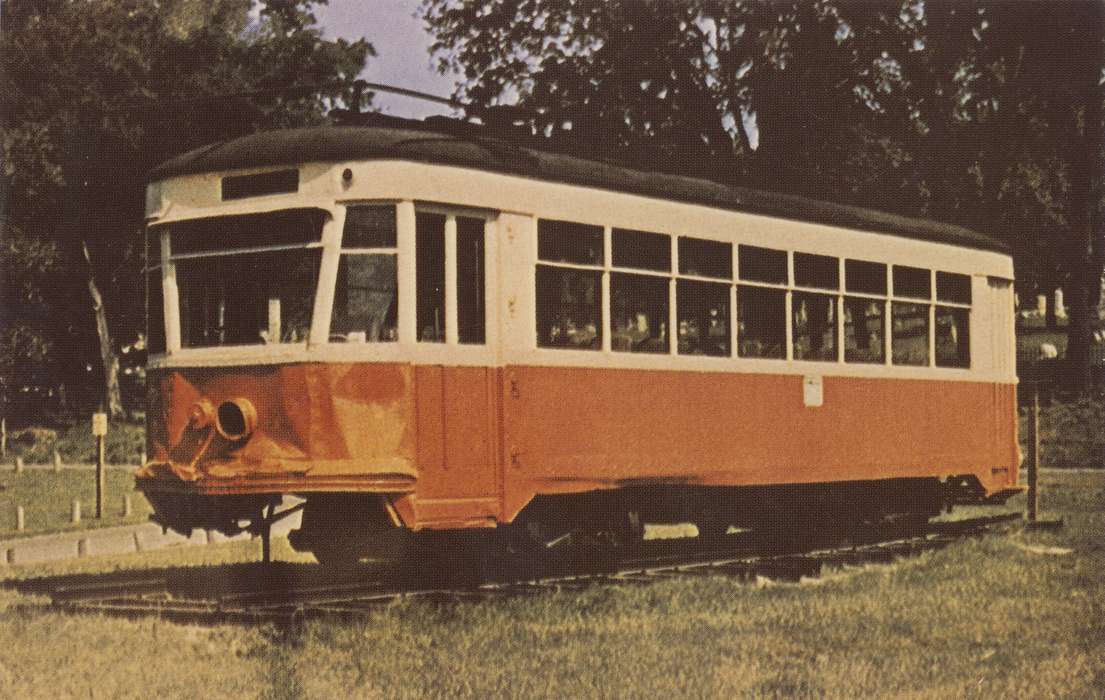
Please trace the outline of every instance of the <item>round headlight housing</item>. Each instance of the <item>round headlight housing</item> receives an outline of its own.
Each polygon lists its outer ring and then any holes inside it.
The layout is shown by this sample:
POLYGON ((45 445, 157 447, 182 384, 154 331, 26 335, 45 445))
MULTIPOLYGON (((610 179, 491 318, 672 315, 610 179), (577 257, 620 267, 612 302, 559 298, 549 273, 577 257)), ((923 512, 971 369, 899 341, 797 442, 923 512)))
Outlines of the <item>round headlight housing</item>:
POLYGON ((217 410, 215 426, 219 434, 224 438, 233 442, 241 441, 248 437, 256 428, 257 416, 254 406, 248 399, 236 398, 221 403, 217 410))

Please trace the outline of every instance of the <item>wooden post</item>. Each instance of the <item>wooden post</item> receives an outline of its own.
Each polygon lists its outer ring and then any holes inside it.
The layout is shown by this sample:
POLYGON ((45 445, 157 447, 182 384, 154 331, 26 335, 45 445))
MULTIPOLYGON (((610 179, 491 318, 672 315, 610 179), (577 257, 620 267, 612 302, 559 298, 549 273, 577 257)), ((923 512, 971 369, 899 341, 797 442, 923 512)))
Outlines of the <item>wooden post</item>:
POLYGON ((55 472, 61 471, 62 466, 62 460, 60 454, 57 450, 53 450, 53 468, 55 472))
POLYGON ((15 473, 19 474, 24 471, 24 463, 22 457, 16 456, 14 460, 14 469, 15 473))
POLYGON ((81 520, 81 504, 79 499, 73 499, 71 507, 71 524, 79 524, 81 520))
POLYGON ((102 435, 97 437, 98 443, 96 473, 96 519, 102 519, 104 513, 105 487, 105 436, 102 435))
POLYGON ((0 459, 6 459, 7 440, 6 417, 0 417, 0 459))
POLYGON ((16 506, 16 531, 23 531, 25 528, 25 512, 23 506, 19 505, 20 506, 16 506))
POLYGON ((130 494, 124 494, 123 511, 123 517, 130 517, 133 511, 131 498, 130 494))
POLYGON ((1031 404, 1029 410, 1029 449, 1028 472, 1027 516, 1030 523, 1036 522, 1038 515, 1038 476, 1040 457, 1039 419, 1039 397, 1038 384, 1033 383, 1031 404))
POLYGON ((105 445, 107 430, 107 413, 100 412, 92 415, 92 432, 97 438, 96 486, 96 512, 94 516, 98 519, 102 519, 104 514, 105 486, 105 445))

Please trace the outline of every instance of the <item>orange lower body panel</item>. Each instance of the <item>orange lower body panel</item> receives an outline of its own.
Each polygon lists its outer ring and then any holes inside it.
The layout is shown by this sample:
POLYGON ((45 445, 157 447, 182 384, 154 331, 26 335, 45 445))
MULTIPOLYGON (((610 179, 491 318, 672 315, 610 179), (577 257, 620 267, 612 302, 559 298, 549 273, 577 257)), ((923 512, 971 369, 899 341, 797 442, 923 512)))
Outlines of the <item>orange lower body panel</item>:
POLYGON ((485 527, 513 519, 534 496, 663 483, 734 486, 975 475, 988 494, 1016 484, 1018 467, 1015 385, 978 382, 824 377, 822 406, 805 406, 802 376, 535 367, 453 367, 363 363, 196 369, 150 373, 149 450, 152 460, 139 474, 142 488, 204 494, 366 492, 389 493, 399 517, 410 527, 485 527), (236 445, 193 423, 189 410, 203 398, 215 405, 236 398, 247 398, 257 409, 257 427, 247 440, 236 445))

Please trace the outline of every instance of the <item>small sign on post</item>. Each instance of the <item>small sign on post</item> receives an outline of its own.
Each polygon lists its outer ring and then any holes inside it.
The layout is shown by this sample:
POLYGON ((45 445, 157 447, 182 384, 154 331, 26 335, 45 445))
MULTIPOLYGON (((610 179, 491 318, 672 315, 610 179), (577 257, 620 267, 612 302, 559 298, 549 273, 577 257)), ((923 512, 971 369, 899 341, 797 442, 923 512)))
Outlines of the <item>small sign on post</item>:
POLYGON ((92 415, 92 434, 97 437, 104 437, 107 433, 107 413, 97 412, 92 415))
POLYGON ((92 415, 92 431, 97 440, 96 485, 96 512, 94 516, 98 519, 102 519, 104 511, 105 489, 105 440, 107 432, 107 413, 97 412, 92 415))

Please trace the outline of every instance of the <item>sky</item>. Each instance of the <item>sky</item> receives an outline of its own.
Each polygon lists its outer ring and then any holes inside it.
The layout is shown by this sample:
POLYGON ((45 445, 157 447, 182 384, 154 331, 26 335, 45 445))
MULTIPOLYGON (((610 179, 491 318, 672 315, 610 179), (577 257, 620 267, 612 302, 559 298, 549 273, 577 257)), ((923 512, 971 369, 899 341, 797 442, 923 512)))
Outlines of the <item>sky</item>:
MULTIPOLYGON (((429 49, 432 38, 417 15, 419 0, 329 0, 329 4, 316 6, 315 15, 327 38, 342 38, 354 40, 364 37, 374 46, 377 56, 368 58, 366 70, 359 76, 368 81, 398 86, 450 98, 455 85, 454 76, 441 76, 431 64, 429 49)), ((378 109, 391 115, 410 118, 423 118, 430 115, 448 113, 450 108, 428 102, 380 92, 376 95, 375 104, 378 109)))

